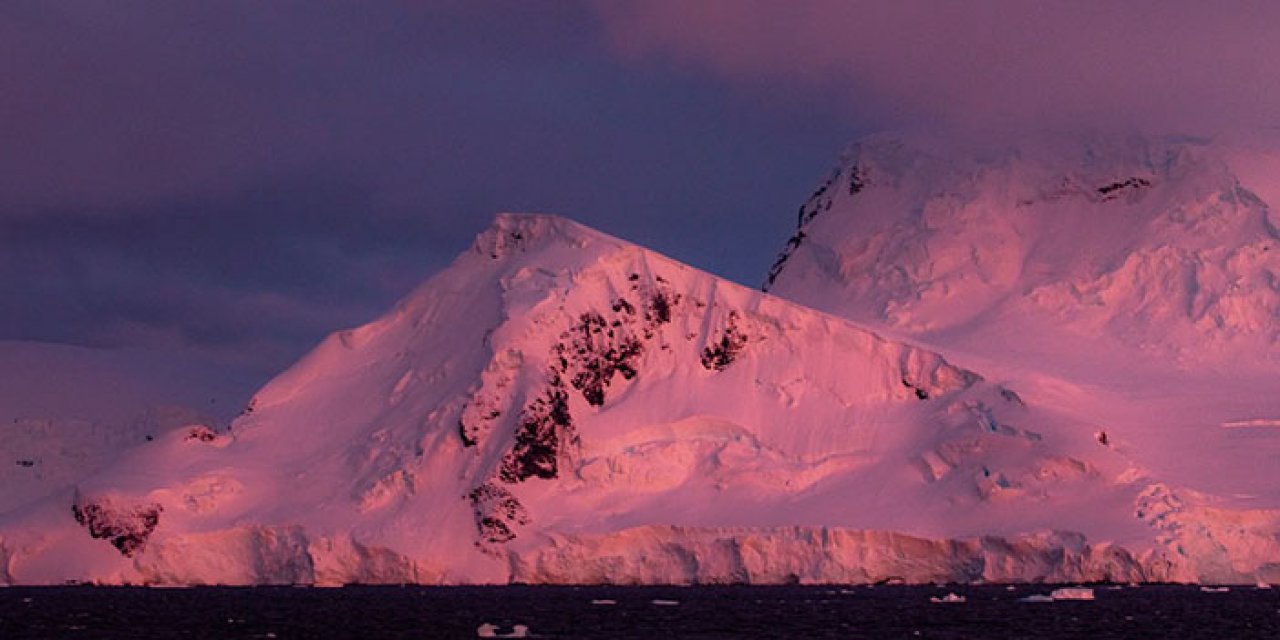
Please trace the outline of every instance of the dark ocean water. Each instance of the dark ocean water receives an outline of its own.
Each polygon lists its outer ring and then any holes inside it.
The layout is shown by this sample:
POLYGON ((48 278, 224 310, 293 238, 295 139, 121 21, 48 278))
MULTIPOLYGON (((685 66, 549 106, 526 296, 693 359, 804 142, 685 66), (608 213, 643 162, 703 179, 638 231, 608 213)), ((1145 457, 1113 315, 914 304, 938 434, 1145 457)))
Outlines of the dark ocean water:
POLYGON ((474 638, 482 624, 497 625, 502 635, 518 624, 527 626, 531 637, 592 638, 1280 638, 1280 592, 1236 587, 1225 593, 1205 593, 1194 587, 1096 588, 1096 601, 1024 603, 1017 600, 1033 593, 1048 594, 1048 587, 1020 586, 1011 591, 1002 586, 958 587, 529 587, 350 587, 334 589, 276 587, 165 589, 84 587, 0 588, 0 639, 58 638, 474 638), (929 601, 952 591, 967 597, 965 603, 939 604, 929 601))

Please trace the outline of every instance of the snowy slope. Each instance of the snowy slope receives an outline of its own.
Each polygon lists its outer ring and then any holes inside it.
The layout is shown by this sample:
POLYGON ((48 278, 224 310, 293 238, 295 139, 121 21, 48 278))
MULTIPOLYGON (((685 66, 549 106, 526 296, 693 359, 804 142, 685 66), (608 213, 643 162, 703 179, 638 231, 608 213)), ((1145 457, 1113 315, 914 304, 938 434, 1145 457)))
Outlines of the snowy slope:
POLYGON ((1184 533, 1200 510, 1133 462, 1122 442, 1099 442, 1098 427, 949 363, 935 353, 881 337, 855 325, 725 281, 558 217, 502 215, 456 261, 376 322, 336 334, 261 390, 229 431, 177 430, 43 506, 0 521, 0 579, 13 582, 288 583, 401 582, 709 582, 1174 579, 1254 580, 1274 550, 1274 513, 1240 512, 1231 546, 1184 533), (1203 545, 1193 557, 1176 548, 1188 540, 1203 545))
POLYGON ((243 372, 140 350, 112 350, 43 343, 0 341, 0 368, 6 372, 4 385, 0 387, 0 476, 0 515, 61 490, 65 490, 131 447, 144 445, 168 430, 192 424, 215 426, 228 422, 241 409, 256 380, 243 372))
POLYGON ((1056 356, 1102 340, 1107 348, 1124 349, 1125 355, 1190 369, 1225 364, 1272 368, 1280 363, 1280 231, 1280 217, 1257 193, 1272 194, 1280 182, 1259 151, 1193 140, 1120 137, 1049 138, 974 156, 904 137, 878 136, 849 147, 831 176, 799 211, 796 232, 768 276, 765 288, 784 297, 902 333, 945 344, 986 344, 1009 324, 1032 328, 1001 340, 1013 348, 1056 356))
MULTIPOLYGON (((1103 428, 1136 464, 1178 489, 1169 495, 1184 520, 1223 520, 1237 517, 1212 509, 1259 514, 1280 508, 1280 481, 1274 471, 1280 456, 1280 282, 1280 134, 1261 132, 1213 141, 1133 136, 1045 137, 978 153, 911 136, 880 135, 853 145, 799 213, 796 230, 765 281, 770 292, 854 320, 884 334, 922 343, 1019 391, 1043 407, 1067 411, 1103 428)), ((1232 525, 1181 523, 1179 531, 1232 525)))

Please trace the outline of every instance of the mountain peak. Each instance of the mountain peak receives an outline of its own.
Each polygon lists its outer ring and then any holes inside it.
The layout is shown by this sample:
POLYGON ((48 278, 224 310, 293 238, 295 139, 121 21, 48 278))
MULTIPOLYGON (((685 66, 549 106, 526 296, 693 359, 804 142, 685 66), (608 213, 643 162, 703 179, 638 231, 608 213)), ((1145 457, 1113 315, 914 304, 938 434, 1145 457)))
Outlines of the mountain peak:
POLYGON ((559 215, 536 213, 498 213, 488 228, 478 234, 473 243, 473 250, 477 253, 495 259, 552 243, 558 242, 579 248, 595 242, 607 242, 621 247, 625 242, 559 215))
POLYGON ((1057 179, 1068 177, 1105 186, 1111 180, 1139 176, 1183 177, 1190 171, 1224 174, 1228 163, 1223 146, 1206 139, 1177 135, 1158 136, 1132 132, 1085 131, 1076 133, 1048 132, 1016 139, 997 138, 961 141, 921 133, 885 132, 868 135, 847 145, 841 154, 833 172, 848 179, 856 175, 866 182, 938 192, 944 192, 984 174, 1002 170, 1014 173, 1022 179, 1057 179))
MULTIPOLYGON (((1063 154, 1037 147, 969 158, 936 147, 882 137, 857 148, 804 206, 779 291, 837 311, 863 311, 876 330, 729 282, 555 215, 502 214, 451 264, 376 322, 336 334, 260 392, 230 429, 183 428, 130 451, 107 470, 28 512, 0 516, 0 582, 269 583, 539 582, 634 583, 957 581, 1275 581, 1280 519, 1270 476, 1238 472, 1275 462, 1261 434, 1243 442, 1223 433, 1277 425, 1273 375, 1181 379, 1156 376, 1090 340, 1124 327, 1186 341, 1185 328, 1214 336, 1274 330, 1275 237, 1262 204, 1198 149, 1170 154, 1141 140, 1073 147, 1063 154), (1082 380, 1059 375, 1064 354, 1114 367, 1082 380), (914 333, 978 366, 962 369, 936 350, 881 336, 914 333)), ((34 457, 17 461, 22 473, 39 463, 34 457)))
POLYGON ((1257 194, 1274 192, 1273 178, 1244 179, 1235 169, 1245 163, 1229 145, 1181 136, 1110 135, 1094 133, 1077 136, 1046 135, 1015 144, 990 144, 978 151, 950 147, 919 138, 877 135, 851 145, 798 213, 795 231, 766 277, 765 289, 805 304, 918 339, 934 340, 944 333, 984 331, 1002 318, 1037 319, 1038 332, 1012 331, 1005 336, 1028 336, 1029 347, 1062 344, 1064 339, 1111 339, 1153 356, 1221 362, 1238 357, 1280 359, 1280 339, 1272 327, 1280 305, 1280 289, 1273 284, 1280 269, 1280 238, 1270 206, 1257 194), (1061 328, 1051 339, 1044 329, 1061 328))
MULTIPOLYGON (((1123 463, 1071 421, 1037 413, 1014 393, 925 349, 886 339, 855 325, 721 279, 555 216, 501 215, 462 256, 379 321, 335 335, 268 385, 227 432, 180 432, 133 451, 107 472, 81 483, 71 503, 53 501, 18 532, 0 527, 5 549, 82 559, 71 569, 22 558, 14 580, 117 579, 170 583, 507 581, 520 555, 554 547, 564 535, 645 536, 648 524, 681 525, 696 538, 724 527, 748 527, 791 547, 819 535, 816 526, 879 527, 947 537, 969 530, 963 520, 1003 511, 1003 499, 1018 501, 1050 489, 1067 493, 1097 486, 1096 476, 1123 463), (856 490, 891 478, 904 479, 906 496, 856 490), (28 544, 28 532, 57 542, 28 544), (1038 464, 1062 470, 1052 478, 1038 464)), ((673 566, 651 576, 638 567, 620 567, 598 581, 688 581, 673 566)), ((1032 532, 1014 523, 995 532, 1018 536, 1032 532)), ((816 579, 839 579, 815 564, 816 579)))

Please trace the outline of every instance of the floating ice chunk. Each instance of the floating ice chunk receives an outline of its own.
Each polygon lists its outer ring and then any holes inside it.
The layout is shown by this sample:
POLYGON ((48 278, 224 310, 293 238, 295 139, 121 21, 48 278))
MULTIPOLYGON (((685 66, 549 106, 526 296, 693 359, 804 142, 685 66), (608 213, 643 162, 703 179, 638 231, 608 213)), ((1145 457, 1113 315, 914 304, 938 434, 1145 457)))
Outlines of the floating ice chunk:
POLYGON ((1219 587, 1205 586, 1201 586, 1200 589, 1201 592, 1210 593, 1225 593, 1230 591, 1230 588, 1223 586, 1219 587))
POLYGON ((678 601, 672 600, 659 599, 655 599, 651 601, 653 605, 664 606, 676 606, 680 604, 678 601))
POLYGON ((1224 422, 1220 425, 1224 428, 1270 428, 1280 427, 1280 419, 1253 419, 1249 420, 1242 420, 1224 422))
POLYGON ((1065 587, 1053 590, 1050 595, 1053 600, 1095 600, 1094 589, 1083 587, 1065 587))
POLYGON ((966 597, 962 595, 959 595, 953 592, 949 592, 946 596, 940 597, 931 597, 929 602, 936 603, 963 603, 967 601, 966 597))
POLYGON ((513 630, 509 633, 503 634, 498 632, 499 626, 489 623, 484 623, 479 626, 477 630, 477 637, 484 638, 525 638, 530 636, 528 634, 529 628, 525 625, 518 624, 513 626, 513 630))
POLYGON ((1028 596, 1018 599, 1019 602, 1030 603, 1038 603, 1053 602, 1054 598, 1050 596, 1041 594, 1033 594, 1028 596))
POLYGON ((615 605, 618 603, 614 600, 610 599, 593 599, 591 602, 592 605, 615 605))
POLYGON ((1256 584, 1256 589, 1263 590, 1269 590, 1273 587, 1270 584, 1264 581, 1258 581, 1256 584))

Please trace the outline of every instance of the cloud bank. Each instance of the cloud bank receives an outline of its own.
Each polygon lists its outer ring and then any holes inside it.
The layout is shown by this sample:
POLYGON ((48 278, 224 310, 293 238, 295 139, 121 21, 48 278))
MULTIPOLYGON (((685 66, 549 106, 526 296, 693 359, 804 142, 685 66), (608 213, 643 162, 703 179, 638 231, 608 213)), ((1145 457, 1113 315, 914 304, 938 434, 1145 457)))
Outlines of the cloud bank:
POLYGON ((251 367, 265 376, 292 362, 329 331, 369 321, 455 255, 500 211, 542 211, 565 215, 745 282, 755 283, 790 225, 789 214, 849 132, 834 121, 802 112, 766 113, 706 79, 626 64, 603 45, 594 13, 583 3, 533 3, 517 0, 356 1, 260 0, 5 0, 0 7, 0 339, 161 348, 251 367))
POLYGON ((631 60, 667 60, 681 66, 709 71, 741 87, 841 94, 848 110, 882 127, 936 126, 961 131, 1088 126, 1212 134, 1224 129, 1280 123, 1280 42, 1274 31, 1280 23, 1280 4, 1261 2, 1204 2, 1131 0, 1120 2, 1075 1, 999 2, 811 0, 799 3, 762 0, 710 0, 698 3, 625 1, 594 4, 614 52, 631 60))

